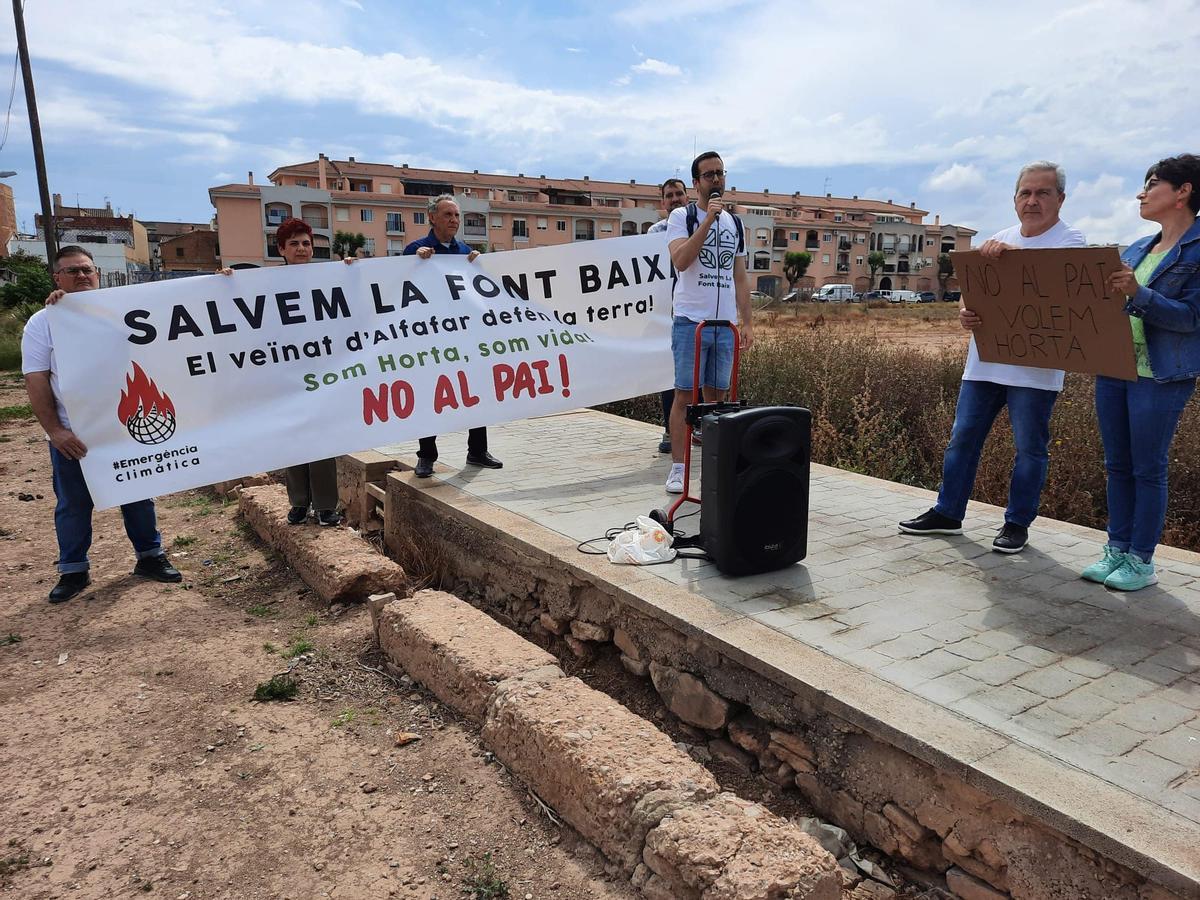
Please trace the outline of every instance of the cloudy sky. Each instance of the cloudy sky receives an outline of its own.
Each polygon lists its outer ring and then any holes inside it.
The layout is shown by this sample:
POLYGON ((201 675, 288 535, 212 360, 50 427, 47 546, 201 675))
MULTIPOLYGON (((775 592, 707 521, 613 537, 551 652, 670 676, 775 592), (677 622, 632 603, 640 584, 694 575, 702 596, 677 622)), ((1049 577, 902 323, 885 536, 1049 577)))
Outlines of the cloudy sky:
MULTIPOLYGON (((389 0, 105 0, 27 0, 25 10, 52 193, 86 206, 112 205, 145 219, 205 221, 213 215, 206 188, 326 153, 332 157, 460 169, 653 182, 687 168, 695 149, 719 148, 738 189, 872 196, 918 206, 989 234, 1012 223, 1012 177, 1023 162, 1040 157, 1062 161, 1070 179, 1064 216, 1095 241, 1128 241, 1148 231, 1133 199, 1148 164, 1168 154, 1200 151, 1200 2, 1119 0, 885 3, 712 0, 436 3, 389 0)), ((18 77, 0 167, 12 171, 19 223, 31 226, 38 200, 23 92, 18 77)), ((0 84, 7 87, 16 48, 10 9, 2 3, 0 84)))

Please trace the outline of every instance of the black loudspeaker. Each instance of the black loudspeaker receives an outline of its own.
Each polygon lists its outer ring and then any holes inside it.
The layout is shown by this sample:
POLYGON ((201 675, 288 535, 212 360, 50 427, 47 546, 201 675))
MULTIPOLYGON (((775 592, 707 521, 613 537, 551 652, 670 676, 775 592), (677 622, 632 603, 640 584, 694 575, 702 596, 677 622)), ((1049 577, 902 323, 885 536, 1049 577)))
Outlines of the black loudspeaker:
POLYGON ((811 443, 811 412, 795 407, 760 407, 703 417, 702 446, 700 545, 725 574, 749 574, 780 569, 806 557, 811 443))

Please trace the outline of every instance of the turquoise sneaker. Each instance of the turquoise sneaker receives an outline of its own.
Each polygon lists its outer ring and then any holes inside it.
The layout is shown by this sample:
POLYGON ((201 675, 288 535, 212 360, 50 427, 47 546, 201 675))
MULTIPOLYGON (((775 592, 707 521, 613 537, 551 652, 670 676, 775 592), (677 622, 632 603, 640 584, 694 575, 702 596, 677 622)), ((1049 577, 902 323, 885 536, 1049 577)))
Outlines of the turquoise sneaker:
POLYGON ((1158 580, 1153 562, 1144 562, 1132 553, 1127 553, 1124 557, 1119 567, 1108 576, 1104 582, 1105 587, 1123 591, 1136 591, 1157 583, 1158 580))
POLYGON ((1112 546, 1106 545, 1103 549, 1103 554, 1101 559, 1085 568, 1081 574, 1083 579, 1103 584, 1109 576, 1119 568, 1126 554, 1112 546))

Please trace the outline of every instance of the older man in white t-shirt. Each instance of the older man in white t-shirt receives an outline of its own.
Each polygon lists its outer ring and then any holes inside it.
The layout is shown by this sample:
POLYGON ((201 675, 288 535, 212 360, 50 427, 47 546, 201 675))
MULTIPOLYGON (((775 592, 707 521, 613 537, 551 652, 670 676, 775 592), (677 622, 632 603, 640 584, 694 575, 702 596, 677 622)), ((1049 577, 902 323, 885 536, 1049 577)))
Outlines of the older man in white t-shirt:
MULTIPOLYGON (((900 531, 911 534, 962 534, 962 524, 984 443, 999 411, 1007 405, 1016 449, 1004 524, 993 543, 993 550, 1004 553, 1018 553, 1028 542, 1028 528, 1036 516, 1048 465, 1049 421, 1064 378, 1064 371, 982 362, 972 336, 960 391, 952 434, 944 455, 943 478, 936 506, 916 518, 899 523, 900 531)), ((1084 235, 1061 220, 1058 213, 1065 198, 1065 172, 1055 163, 1040 161, 1025 166, 1018 175, 1014 201, 1020 224, 997 233, 979 248, 983 255, 997 258, 1008 249, 1081 247, 1087 245, 1084 235)), ((960 309, 960 324, 971 331, 982 322, 977 313, 964 307, 960 309)))

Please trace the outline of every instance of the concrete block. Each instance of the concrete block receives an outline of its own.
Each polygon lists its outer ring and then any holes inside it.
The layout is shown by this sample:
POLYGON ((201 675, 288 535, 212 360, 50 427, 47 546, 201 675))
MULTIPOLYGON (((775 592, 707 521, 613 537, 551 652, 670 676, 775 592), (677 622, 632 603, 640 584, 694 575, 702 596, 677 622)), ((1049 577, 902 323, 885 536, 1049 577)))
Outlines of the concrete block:
POLYGON ((670 738, 611 698, 570 677, 539 681, 515 678, 499 684, 489 706, 481 736, 500 761, 629 876, 640 860, 646 834, 668 812, 684 803, 714 797, 720 789, 710 773, 677 748, 670 738))
POLYGON ((648 834, 643 858, 646 865, 667 885, 675 889, 672 897, 711 900, 766 900, 783 897, 812 900, 837 900, 841 895, 841 878, 837 861, 810 836, 760 806, 726 793, 700 804, 684 807, 663 819, 660 825, 648 834))
POLYGON ((371 594, 392 593, 406 594, 406 580, 404 570, 350 530, 343 528, 320 528, 310 525, 290 526, 286 520, 289 503, 283 486, 273 484, 243 489, 239 495, 239 512, 263 540, 279 551, 302 579, 327 603, 360 600, 371 594))
POLYGON ((394 601, 381 608, 376 629, 380 646, 389 661, 429 688, 441 701, 475 722, 482 722, 488 702, 497 685, 505 679, 533 672, 548 671, 560 675, 555 657, 501 625, 482 612, 450 594, 428 590, 419 592, 409 599, 394 601))

